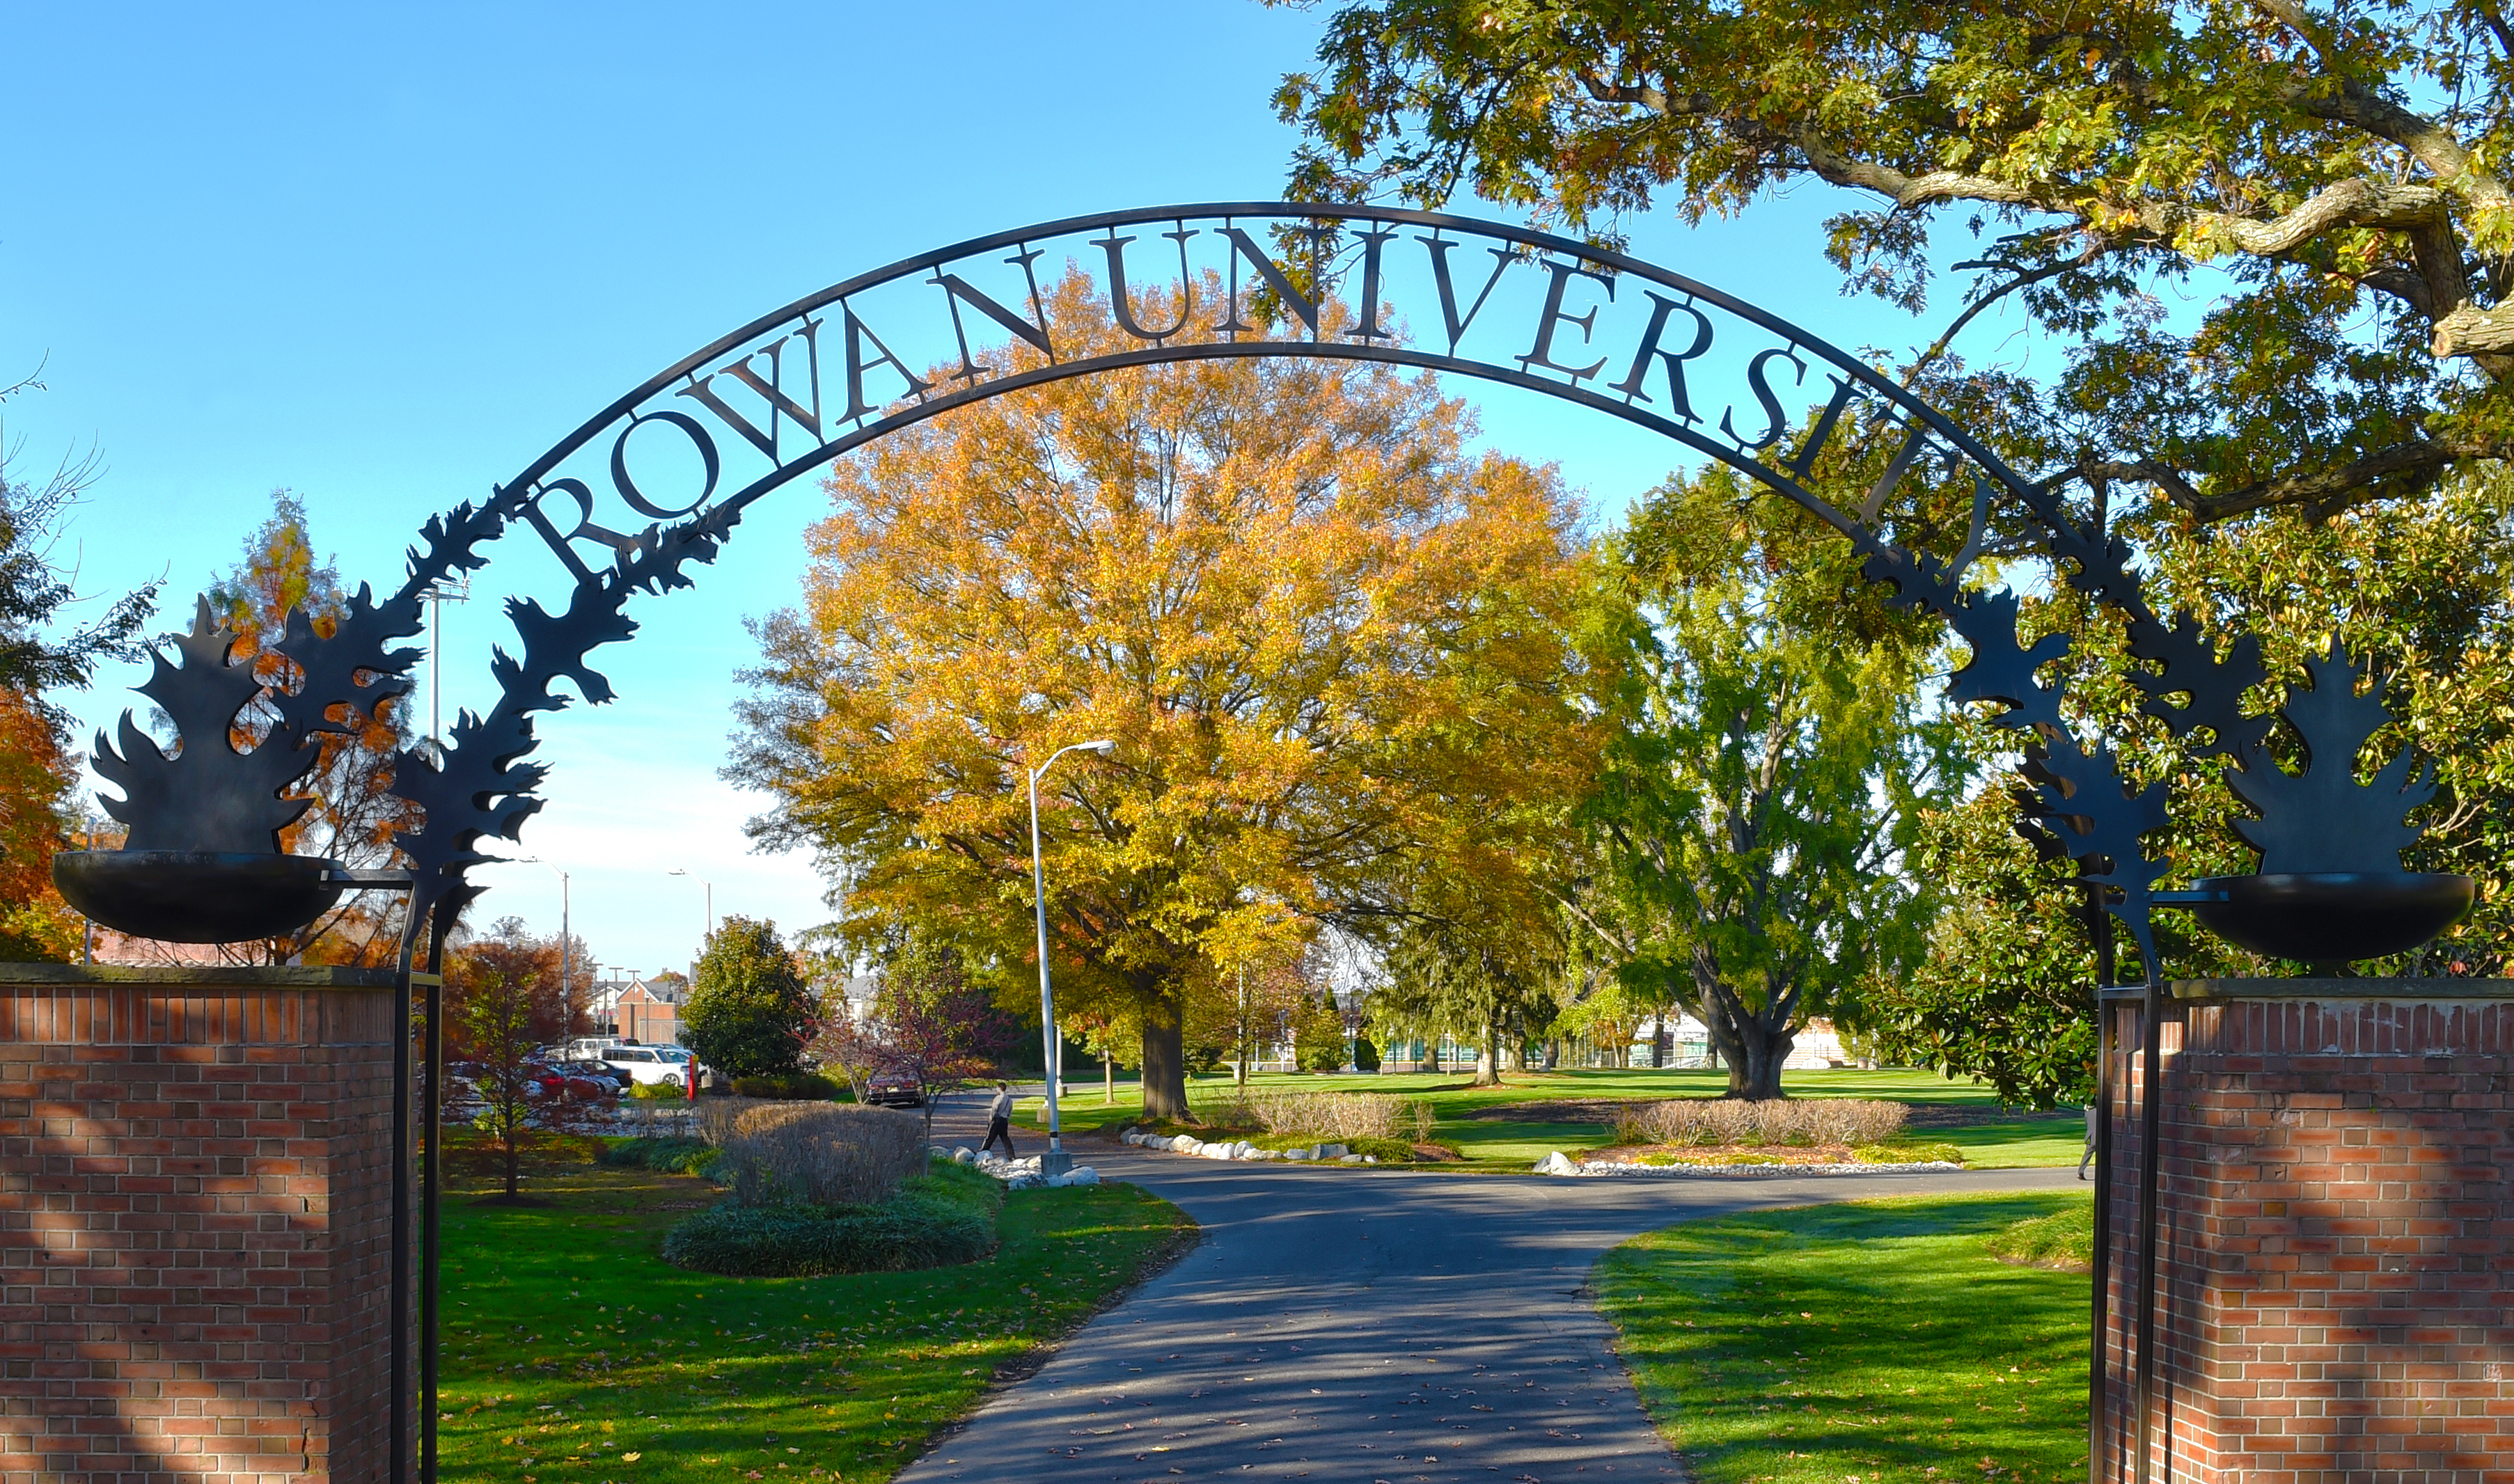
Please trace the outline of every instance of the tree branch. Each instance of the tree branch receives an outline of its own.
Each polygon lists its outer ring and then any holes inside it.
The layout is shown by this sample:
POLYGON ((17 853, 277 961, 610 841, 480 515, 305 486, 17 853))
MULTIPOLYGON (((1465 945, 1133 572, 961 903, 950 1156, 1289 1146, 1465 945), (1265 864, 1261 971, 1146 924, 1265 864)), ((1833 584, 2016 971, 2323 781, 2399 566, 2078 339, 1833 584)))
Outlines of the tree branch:
POLYGON ((2203 495, 2178 470, 2147 457, 2124 461, 2084 461, 2068 473, 2090 480, 2133 480, 2151 484, 2203 521, 2217 521, 2257 509, 2282 505, 2304 505, 2309 519, 2320 521, 2363 500, 2377 482, 2408 477, 2419 489, 2433 482, 2455 461, 2478 458, 2504 459, 2514 450, 2467 439, 2420 437, 2377 449, 2338 466, 2264 480, 2215 495, 2203 495))
MULTIPOLYGON (((2088 265, 2091 262, 2096 248, 2092 245, 2075 259, 2065 259, 2020 274, 2007 283, 1983 295, 1966 307, 1937 340, 1917 357, 1903 375, 1902 383, 1908 389, 1923 370, 1946 352, 1953 341, 1974 317, 2000 300, 2016 291, 2088 265)), ((1960 268, 1969 267, 2013 266, 2008 264, 1981 262, 1956 265, 1960 268)))

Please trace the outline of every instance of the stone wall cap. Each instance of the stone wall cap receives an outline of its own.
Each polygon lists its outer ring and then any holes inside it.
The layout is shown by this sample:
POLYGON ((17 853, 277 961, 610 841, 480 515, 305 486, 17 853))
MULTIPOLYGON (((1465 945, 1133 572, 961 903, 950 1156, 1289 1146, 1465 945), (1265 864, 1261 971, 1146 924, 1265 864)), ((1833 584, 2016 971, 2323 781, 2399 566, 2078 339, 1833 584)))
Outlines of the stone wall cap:
POLYGON ((79 985, 265 988, 392 988, 401 979, 395 970, 328 966, 151 966, 0 962, 0 988, 79 985))
MULTIPOLYGON (((2514 980, 2467 978, 2230 978, 2168 982, 2166 998, 2177 1003, 2285 1000, 2406 1002, 2514 999, 2514 980)), ((2106 987, 2101 997, 2108 1002, 2136 1002, 2144 996, 2143 985, 2106 987)))

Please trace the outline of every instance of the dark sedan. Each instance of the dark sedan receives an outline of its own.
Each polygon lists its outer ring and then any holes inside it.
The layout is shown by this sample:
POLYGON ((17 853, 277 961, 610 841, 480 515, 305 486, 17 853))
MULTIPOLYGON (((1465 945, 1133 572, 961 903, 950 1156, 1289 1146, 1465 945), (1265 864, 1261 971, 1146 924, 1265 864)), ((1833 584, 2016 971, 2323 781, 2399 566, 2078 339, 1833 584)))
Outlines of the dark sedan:
POLYGON ((868 1104, 900 1107, 919 1107, 924 1101, 918 1079, 911 1072, 892 1070, 877 1073, 867 1082, 865 1101, 868 1104))

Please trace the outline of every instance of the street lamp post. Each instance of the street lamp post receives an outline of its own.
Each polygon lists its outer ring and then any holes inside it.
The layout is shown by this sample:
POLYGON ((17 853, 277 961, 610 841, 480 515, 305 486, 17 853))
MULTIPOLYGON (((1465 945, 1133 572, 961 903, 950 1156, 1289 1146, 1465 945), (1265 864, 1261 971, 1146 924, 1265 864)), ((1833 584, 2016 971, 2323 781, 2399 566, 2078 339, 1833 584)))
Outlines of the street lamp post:
POLYGON ((570 925, 570 872, 542 858, 525 857, 512 859, 532 863, 541 863, 553 870, 558 877, 562 893, 561 943, 562 947, 562 996, 563 1016, 561 1041, 562 1047, 573 1035, 575 1009, 572 975, 572 939, 570 925))
POLYGON ((1060 1048, 1053 1003, 1046 920, 1043 866, 1038 819, 1038 782, 1059 757, 1072 750, 1089 750, 1106 756, 1114 750, 1115 741, 1101 740, 1073 744, 1059 749, 1028 776, 1034 861, 1035 921, 1042 1011, 1043 1060, 1045 1074, 1049 1146, 1041 1161, 1042 1176, 1061 1175, 1071 1168, 1071 1159, 1062 1149, 1058 1103, 1060 1048))
POLYGON ((714 919, 712 909, 712 882, 705 878, 699 877, 686 868, 673 868, 668 874, 686 878, 699 882, 703 888, 705 906, 704 930, 700 944, 700 952, 692 958, 690 969, 690 986, 694 988, 699 958, 704 954, 707 940, 714 930, 714 919))

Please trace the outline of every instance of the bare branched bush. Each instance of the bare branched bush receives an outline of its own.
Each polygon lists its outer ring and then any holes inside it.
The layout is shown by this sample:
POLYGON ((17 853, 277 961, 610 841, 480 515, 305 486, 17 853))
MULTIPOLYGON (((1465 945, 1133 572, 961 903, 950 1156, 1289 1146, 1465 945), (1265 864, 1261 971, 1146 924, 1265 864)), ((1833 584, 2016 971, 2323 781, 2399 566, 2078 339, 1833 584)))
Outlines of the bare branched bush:
POLYGON ((1629 1105, 1617 1113, 1617 1140, 1621 1143, 1659 1145, 1866 1145, 1884 1142, 1901 1132, 1909 1110, 1901 1103, 1870 1100, 1827 1100, 1804 1101, 1680 1100, 1629 1105))
POLYGON ((1245 1101, 1254 1118, 1271 1133, 1312 1135, 1333 1140, 1399 1139, 1408 1111, 1401 1100, 1388 1095, 1353 1093, 1303 1093, 1262 1091, 1251 1093, 1245 1101))
POLYGON ((800 1203, 825 1206, 877 1204, 891 1197, 905 1179, 922 1172, 927 1155, 922 1121, 913 1114, 863 1105, 711 1098, 701 1103, 701 1137, 723 1151, 713 1173, 729 1183, 736 1204, 749 1207, 800 1203))

